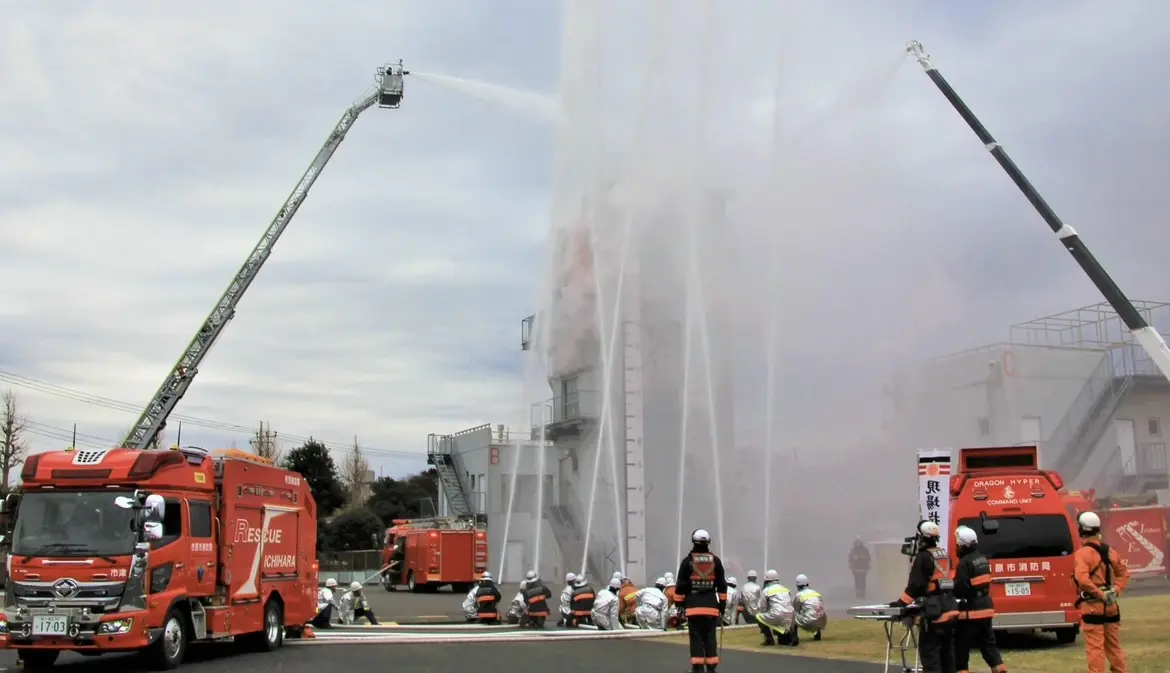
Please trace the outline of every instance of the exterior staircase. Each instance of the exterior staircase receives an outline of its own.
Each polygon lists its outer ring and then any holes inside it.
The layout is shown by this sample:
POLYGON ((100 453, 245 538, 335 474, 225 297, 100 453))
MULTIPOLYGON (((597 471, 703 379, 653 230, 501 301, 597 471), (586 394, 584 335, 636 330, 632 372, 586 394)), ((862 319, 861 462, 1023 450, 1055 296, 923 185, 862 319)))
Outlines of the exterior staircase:
POLYGON ((456 516, 466 516, 474 514, 469 502, 468 496, 460 475, 461 466, 458 454, 452 452, 452 438, 448 436, 442 436, 431 434, 428 438, 427 462, 435 468, 449 508, 449 514, 456 516))
MULTIPOLYGON (((546 508, 546 518, 549 522, 566 567, 568 571, 579 572, 579 561, 585 554, 585 544, 583 528, 578 525, 576 518, 573 514, 571 507, 563 505, 551 505, 546 508)), ((588 557, 586 572, 595 581, 609 578, 609 573, 604 574, 600 572, 604 565, 599 563, 596 552, 588 557)))
POLYGON ((1140 494, 1170 487, 1170 456, 1167 451, 1167 445, 1161 442, 1139 444, 1134 453, 1125 460, 1120 447, 1116 448, 1094 483, 1094 489, 1100 498, 1120 494, 1140 494))
POLYGON ((1134 346, 1122 346, 1107 351, 1047 441, 1046 446, 1057 453, 1050 467, 1070 481, 1080 474, 1071 474, 1084 465, 1093 449, 1104 433, 1122 399, 1132 384, 1132 376, 1125 375, 1125 361, 1129 359, 1129 350, 1134 346))

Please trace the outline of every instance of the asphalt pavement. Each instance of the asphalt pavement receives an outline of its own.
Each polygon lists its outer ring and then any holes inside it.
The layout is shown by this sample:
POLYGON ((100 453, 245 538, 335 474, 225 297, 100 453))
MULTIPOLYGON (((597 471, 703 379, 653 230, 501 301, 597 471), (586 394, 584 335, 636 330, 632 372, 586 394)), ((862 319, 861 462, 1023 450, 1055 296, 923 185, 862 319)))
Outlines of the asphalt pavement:
MULTIPOLYGON (((354 644, 287 647, 275 653, 241 653, 231 645, 203 645, 190 648, 187 662, 180 670, 190 673, 320 673, 326 670, 384 670, 389 666, 397 673, 604 673, 629 670, 639 673, 680 673, 689 670, 688 654, 684 645, 629 640, 540 643, 417 644, 354 644)), ((720 669, 737 673, 871 673, 881 670, 880 665, 811 659, 752 652, 726 651, 720 669)), ((135 673, 146 670, 130 655, 88 658, 67 654, 58 662, 58 669, 68 673, 107 673, 113 669, 123 673, 135 673)), ((0 652, 0 670, 15 671, 15 655, 0 652)))

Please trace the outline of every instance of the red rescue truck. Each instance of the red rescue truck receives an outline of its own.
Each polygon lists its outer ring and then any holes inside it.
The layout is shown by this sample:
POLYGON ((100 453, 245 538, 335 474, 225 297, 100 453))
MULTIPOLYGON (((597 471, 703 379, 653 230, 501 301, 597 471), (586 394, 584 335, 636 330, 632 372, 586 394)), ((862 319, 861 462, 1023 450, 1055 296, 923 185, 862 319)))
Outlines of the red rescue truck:
POLYGON ((438 517, 418 519, 398 519, 387 529, 384 541, 382 583, 389 592, 404 584, 413 592, 433 592, 445 585, 450 585, 455 593, 464 593, 487 572, 488 552, 485 525, 474 516, 466 517, 438 517))
POLYGON ((1170 535, 1167 530, 1167 524, 1170 519, 1170 507, 1155 504, 1128 506, 1099 507, 1092 490, 1082 494, 1070 492, 1070 508, 1074 507, 1079 511, 1096 511, 1100 516, 1104 541, 1119 553, 1126 562, 1131 575, 1138 579, 1142 578, 1163 577, 1168 574, 1167 552, 1170 545, 1170 535))
POLYGON ((1073 581, 1073 556, 1077 543, 1075 515, 1068 510, 1061 477, 1056 472, 1039 469, 1037 448, 1033 446, 960 449, 958 472, 951 477, 951 530, 962 524, 979 533, 980 549, 990 561, 993 581, 991 590, 996 612, 994 627, 999 630, 1025 631, 1038 630, 1054 632, 1061 643, 1074 642, 1079 631, 1080 615, 1074 604, 1077 596, 1073 581))
POLYGON ((190 642, 240 638, 262 650, 276 650, 287 636, 298 637, 317 610, 316 505, 302 475, 275 467, 272 462, 237 450, 212 452, 190 448, 144 451, 125 449, 55 451, 29 456, 22 469, 23 493, 3 503, 16 516, 11 531, 10 580, 0 625, 0 649, 16 650, 26 670, 51 668, 62 651, 73 651, 90 656, 113 652, 144 651, 157 669, 173 669, 180 665, 190 642))

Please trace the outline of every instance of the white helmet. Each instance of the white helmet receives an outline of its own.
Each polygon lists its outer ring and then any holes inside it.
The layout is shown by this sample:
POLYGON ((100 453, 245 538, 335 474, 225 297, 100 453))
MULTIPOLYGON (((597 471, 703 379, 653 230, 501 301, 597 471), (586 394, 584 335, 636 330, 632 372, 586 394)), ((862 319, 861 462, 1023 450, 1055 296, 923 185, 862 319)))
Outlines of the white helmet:
POLYGON ((734 577, 727 577, 726 579, 726 583, 730 586, 737 586, 737 579, 734 577))
POLYGON ((332 588, 337 587, 338 583, 336 579, 331 577, 331 578, 326 579, 325 584, 326 588, 332 588))
POLYGON ((490 581, 492 580, 492 576, 490 572, 485 571, 482 575, 481 579, 483 580, 490 581))
POLYGON ((1101 521, 1098 515, 1093 512, 1083 512, 1077 516, 1077 523, 1080 534, 1085 537, 1089 537, 1094 536, 1100 533, 1101 521))
POLYGON ((360 591, 363 587, 362 582, 355 581, 350 584, 350 591, 360 591))
POLYGON ((978 537, 975 531, 969 527, 965 526, 960 526, 956 528, 954 537, 957 545, 961 547, 972 547, 978 544, 978 537))
POLYGON ((674 578, 674 574, 671 572, 666 572, 663 577, 668 580, 670 580, 674 578))
POLYGON ((710 543, 711 539, 710 534, 704 529, 696 529, 692 534, 692 542, 696 544, 705 543, 710 543))
POLYGON ((752 569, 753 570, 749 570, 746 576, 749 581, 753 581, 758 579, 758 574, 756 570, 752 569))
POLYGON ((587 578, 583 573, 576 578, 575 583, 576 586, 581 587, 585 586, 588 583, 587 578))
POLYGON ((620 590, 621 586, 621 582, 620 578, 612 578, 609 583, 609 588, 614 591, 620 590))
POLYGON ((803 574, 798 574, 795 579, 795 583, 797 587, 807 587, 809 584, 809 580, 807 576, 803 574))
POLYGON ((766 582, 779 581, 779 576, 777 570, 767 570, 764 578, 766 582))
POLYGON ((918 526, 918 531, 921 536, 931 538, 937 538, 941 536, 941 531, 939 525, 931 521, 924 521, 918 526))
POLYGON ((656 586, 662 587, 666 586, 666 579, 663 577, 657 577, 654 582, 656 586))
POLYGON ((576 574, 572 572, 568 572, 565 577, 565 583, 570 584, 574 582, 576 578, 576 574))
POLYGON ((616 571, 612 574, 611 579, 621 580, 623 577, 623 573, 619 570, 617 571, 616 571))
POLYGON ((538 576, 535 570, 531 570, 526 573, 525 579, 530 582, 538 579, 538 576))

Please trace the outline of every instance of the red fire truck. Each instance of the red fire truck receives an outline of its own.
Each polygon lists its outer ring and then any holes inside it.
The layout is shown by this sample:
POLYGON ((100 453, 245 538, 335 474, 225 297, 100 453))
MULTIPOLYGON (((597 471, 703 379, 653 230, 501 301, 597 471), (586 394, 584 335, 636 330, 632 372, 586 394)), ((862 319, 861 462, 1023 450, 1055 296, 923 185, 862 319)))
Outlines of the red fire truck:
POLYGON ((413 592, 433 592, 445 585, 451 585, 453 592, 464 593, 487 571, 487 549, 486 526, 473 516, 469 517, 441 517, 393 520, 394 525, 386 530, 383 552, 383 586, 391 592, 401 585, 405 585, 413 592))
POLYGON ((23 493, 4 502, 4 509, 16 514, 11 530, 10 583, 0 623, 0 648, 16 650, 26 670, 51 668, 63 650, 92 655, 113 652, 144 651, 158 669, 179 667, 190 642, 240 638, 264 651, 280 648, 286 635, 297 637, 317 610, 316 506, 304 478, 253 455, 234 450, 213 452, 189 448, 145 451, 125 449, 56 451, 29 456, 22 469, 23 493))
POLYGON ((1032 446, 959 449, 959 470, 951 478, 951 531, 961 524, 979 532, 979 548, 989 559, 992 571, 991 593, 996 609, 994 628, 1004 630, 1034 630, 1053 631, 1060 642, 1073 642, 1079 630, 1080 616, 1075 604, 1077 594, 1073 581, 1073 553, 1076 548, 1075 514, 1070 512, 1061 477, 1057 473, 1039 468, 1037 448, 1032 446))

